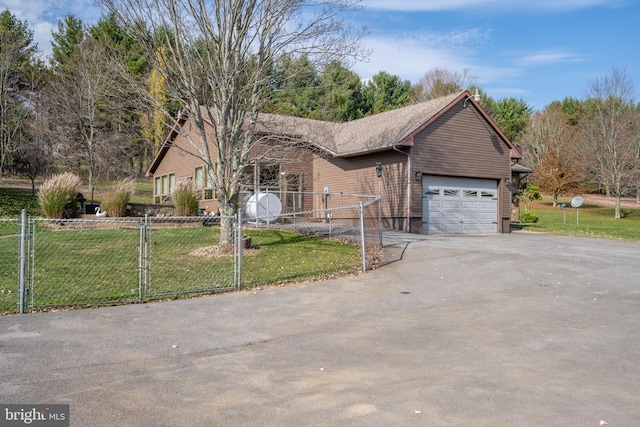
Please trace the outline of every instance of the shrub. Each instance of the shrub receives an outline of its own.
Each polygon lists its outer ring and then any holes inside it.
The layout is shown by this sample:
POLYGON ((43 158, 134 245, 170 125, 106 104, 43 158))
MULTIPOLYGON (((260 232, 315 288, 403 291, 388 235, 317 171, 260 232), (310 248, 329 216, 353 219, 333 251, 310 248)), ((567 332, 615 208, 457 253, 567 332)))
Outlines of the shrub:
POLYGON ((197 214, 198 206, 198 197, 197 186, 193 180, 187 179, 189 180, 183 180, 176 182, 173 192, 173 198, 176 216, 193 216, 197 214))
POLYGON ((537 223, 539 218, 538 219, 538 215, 530 211, 528 211, 521 215, 521 222, 526 223, 537 223))
POLYGON ((108 193, 107 194, 102 202, 102 210, 107 212, 109 216, 116 217, 122 217, 126 216, 127 205, 128 205, 131 197, 135 191, 135 179, 128 178, 117 182, 114 186, 113 190, 108 193))
POLYGON ((69 218, 75 215, 79 207, 77 198, 81 182, 80 178, 72 173, 67 172, 52 177, 44 182, 41 187, 38 196, 40 206, 47 217, 52 218, 69 218))

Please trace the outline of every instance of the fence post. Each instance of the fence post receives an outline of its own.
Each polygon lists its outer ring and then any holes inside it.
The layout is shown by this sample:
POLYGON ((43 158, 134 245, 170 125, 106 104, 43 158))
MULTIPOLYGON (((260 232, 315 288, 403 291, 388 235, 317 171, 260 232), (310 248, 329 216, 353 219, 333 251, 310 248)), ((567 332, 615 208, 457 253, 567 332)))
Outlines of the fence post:
POLYGON ((378 219, 379 239, 379 243, 381 249, 383 246, 383 235, 382 214, 382 203, 381 196, 379 196, 378 201, 378 219))
POLYGON ((364 211, 363 204, 364 203, 360 202, 360 216, 361 238, 362 260, 362 264, 363 272, 366 271, 367 267, 366 258, 365 235, 364 218, 364 211))
POLYGON ((138 223, 139 227, 139 251, 138 258, 139 263, 138 270, 139 268, 138 287, 138 301, 142 301, 144 295, 146 298, 146 281, 147 275, 146 271, 147 263, 146 261, 147 257, 147 230, 148 214, 145 214, 144 223, 141 218, 138 223))
POLYGON ((26 234, 26 209, 22 209, 21 216, 20 248, 19 274, 20 282, 19 293, 19 313, 24 315, 25 284, 25 260, 26 252, 25 254, 26 234))
POLYGON ((236 242, 237 248, 237 263, 236 282, 238 292, 241 288, 242 276, 242 263, 244 242, 242 222, 242 209, 238 209, 236 217, 237 225, 238 223, 237 230, 236 242))

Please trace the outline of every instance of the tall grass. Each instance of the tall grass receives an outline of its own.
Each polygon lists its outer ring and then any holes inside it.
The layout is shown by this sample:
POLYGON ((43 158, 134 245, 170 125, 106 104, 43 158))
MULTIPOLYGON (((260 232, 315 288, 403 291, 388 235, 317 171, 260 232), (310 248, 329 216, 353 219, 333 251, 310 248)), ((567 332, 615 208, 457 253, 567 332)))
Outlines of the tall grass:
POLYGON ((116 217, 124 217, 126 214, 127 206, 130 202, 131 198, 135 191, 135 179, 129 178, 116 182, 112 191, 108 192, 102 203, 102 210, 108 212, 109 216, 116 217))
POLYGON ((39 202, 42 209, 47 217, 56 219, 63 218, 70 218, 74 216, 78 209, 79 205, 77 198, 81 183, 80 178, 72 173, 67 172, 62 174, 56 175, 43 183, 40 189, 38 196, 39 202))
POLYGON ((175 185, 173 192, 173 198, 175 209, 175 214, 178 216, 193 216, 197 214, 198 206, 198 196, 196 183, 191 179, 178 181, 175 185))

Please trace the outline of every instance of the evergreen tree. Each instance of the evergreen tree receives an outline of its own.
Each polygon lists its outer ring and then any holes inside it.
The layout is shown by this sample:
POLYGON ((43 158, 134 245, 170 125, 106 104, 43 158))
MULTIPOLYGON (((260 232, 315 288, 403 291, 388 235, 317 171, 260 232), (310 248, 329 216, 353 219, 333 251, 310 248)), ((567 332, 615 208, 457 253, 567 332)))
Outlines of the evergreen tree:
POLYGON ((319 106, 320 118, 329 121, 343 122, 359 118, 363 116, 364 102, 361 78, 356 74, 338 62, 332 62, 326 66, 320 77, 321 85, 321 93, 319 101, 319 106))
POLYGON ((402 107, 407 105, 409 101, 412 88, 410 81, 406 80, 401 80, 399 76, 389 74, 383 70, 372 77, 371 81, 364 87, 365 104, 366 106, 365 115, 371 115, 402 107))
POLYGON ((28 29, 28 23, 18 20, 10 11, 6 10, 0 13, 0 175, 4 172, 17 148, 25 135, 24 125, 31 112, 26 102, 29 97, 29 92, 33 90, 32 85, 33 80, 32 76, 35 70, 35 55, 37 51, 37 45, 33 43, 33 32, 28 29))

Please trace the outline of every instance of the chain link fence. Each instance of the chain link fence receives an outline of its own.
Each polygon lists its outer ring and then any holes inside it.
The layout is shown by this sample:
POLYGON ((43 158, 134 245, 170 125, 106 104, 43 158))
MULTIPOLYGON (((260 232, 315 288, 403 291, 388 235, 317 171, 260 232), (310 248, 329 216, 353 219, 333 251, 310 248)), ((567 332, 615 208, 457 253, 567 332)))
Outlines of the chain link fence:
POLYGON ((381 212, 380 198, 376 196, 336 193, 314 193, 271 191, 266 189, 260 192, 243 194, 242 200, 247 220, 247 227, 289 229, 300 233, 328 238, 340 239, 360 246, 362 250, 362 270, 371 269, 377 260, 382 243, 381 212), (313 206, 321 208, 305 210, 305 206, 313 206))
POLYGON ((32 218, 0 220, 0 314, 47 310, 59 308, 133 303, 173 297, 177 295, 211 293, 300 280, 296 267, 310 256, 317 262, 304 274, 324 277, 352 270, 360 259, 362 271, 374 267, 381 247, 379 200, 374 197, 364 200, 356 196, 343 196, 345 201, 352 197, 353 204, 308 211, 280 206, 278 215, 266 208, 256 207, 253 212, 240 212, 234 217, 208 216, 186 217, 157 216, 134 219, 55 219, 32 218), (219 245, 220 223, 228 220, 233 233, 230 245, 219 245), (355 258, 334 256, 345 247, 358 248, 355 258), (268 247, 279 244, 279 259, 270 259, 268 247), (311 246, 317 236, 327 239, 327 244, 311 246), (336 241, 350 243, 342 246, 329 244, 336 241))
POLYGON ((17 306, 20 277, 20 245, 21 227, 22 221, 19 219, 0 219, 0 313, 16 312, 17 306))

